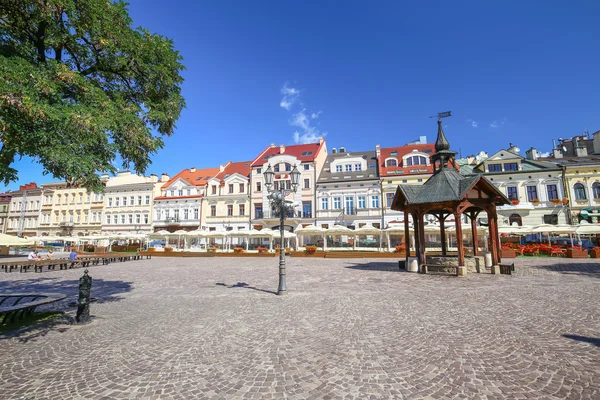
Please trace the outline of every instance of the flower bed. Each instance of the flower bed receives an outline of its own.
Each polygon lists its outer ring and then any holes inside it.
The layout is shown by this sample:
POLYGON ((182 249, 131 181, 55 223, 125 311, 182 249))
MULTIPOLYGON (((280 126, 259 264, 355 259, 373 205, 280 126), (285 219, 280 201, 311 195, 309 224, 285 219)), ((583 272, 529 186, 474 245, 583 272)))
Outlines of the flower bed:
POLYGON ((587 250, 581 248, 575 247, 571 248, 568 248, 566 254, 567 258, 588 258, 588 254, 587 250))
POLYGON ((242 254, 244 253, 244 249, 241 247, 234 247, 233 250, 234 254, 242 254))
POLYGON ((264 247, 259 246, 260 247, 257 247, 258 254, 259 253, 264 253, 268 250, 264 247))
POLYGON ((316 253, 317 247, 315 246, 306 246, 304 251, 306 255, 311 255, 316 253))

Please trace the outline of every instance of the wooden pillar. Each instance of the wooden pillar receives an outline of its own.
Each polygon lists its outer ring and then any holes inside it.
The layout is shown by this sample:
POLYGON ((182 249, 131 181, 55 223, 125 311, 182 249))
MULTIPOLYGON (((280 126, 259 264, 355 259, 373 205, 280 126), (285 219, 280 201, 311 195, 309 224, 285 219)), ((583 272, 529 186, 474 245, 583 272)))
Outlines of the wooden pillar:
POLYGON ((498 265, 499 261, 498 247, 496 246, 496 242, 497 228, 496 221, 494 217, 494 213, 490 210, 486 210, 488 215, 489 229, 489 250, 491 254, 492 260, 492 265, 498 265))
POLYGON ((464 250, 462 234, 461 213, 455 212, 454 215, 455 219, 456 233, 458 253, 458 265, 460 266, 464 266, 464 250))
POLYGON ((408 272, 408 265, 410 253, 410 242, 409 238, 410 234, 409 229, 409 222, 408 218, 409 214, 407 211, 404 211, 404 228, 405 234, 404 239, 406 251, 405 262, 406 268, 408 272))
POLYGON ((494 227, 494 233, 496 240, 497 260, 497 264, 500 264, 501 260, 501 242, 500 237, 498 231, 498 217, 496 212, 494 212, 494 217, 493 217, 495 229, 494 227))
POLYGON ((439 217, 440 227, 441 244, 442 252, 442 256, 446 256, 447 254, 446 231, 445 233, 445 220, 446 216, 441 213, 440 213, 439 217))
POLYGON ((478 256, 478 237, 477 233, 476 220, 479 213, 477 212, 471 212, 469 216, 471 220, 472 244, 473 242, 473 254, 474 256, 478 256))
POLYGON ((420 210, 415 213, 416 215, 416 219, 415 226, 418 226, 418 235, 416 232, 417 244, 417 255, 419 266, 420 268, 422 264, 426 264, 425 247, 424 221, 423 216, 424 216, 423 212, 420 210))

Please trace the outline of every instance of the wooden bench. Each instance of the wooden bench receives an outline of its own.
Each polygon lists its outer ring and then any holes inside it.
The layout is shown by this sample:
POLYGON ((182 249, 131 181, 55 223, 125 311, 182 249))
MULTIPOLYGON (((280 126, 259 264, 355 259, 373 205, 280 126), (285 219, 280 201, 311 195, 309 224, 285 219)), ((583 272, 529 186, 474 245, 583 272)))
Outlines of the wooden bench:
POLYGON ((23 318, 32 314, 36 307, 59 301, 64 299, 68 296, 62 294, 36 293, 20 293, 16 294, 12 294, 0 295, 0 326, 5 325, 17 319, 23 318))

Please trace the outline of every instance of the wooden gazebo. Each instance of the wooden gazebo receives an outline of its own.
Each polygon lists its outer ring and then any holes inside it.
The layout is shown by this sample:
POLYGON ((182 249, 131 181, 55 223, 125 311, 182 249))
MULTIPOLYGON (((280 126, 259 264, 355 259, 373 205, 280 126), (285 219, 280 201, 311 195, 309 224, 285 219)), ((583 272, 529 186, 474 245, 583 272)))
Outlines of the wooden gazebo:
POLYGON ((407 245, 406 264, 410 253, 408 246, 410 233, 408 214, 412 216, 414 228, 416 254, 420 272, 427 272, 426 266, 424 223, 424 215, 430 214, 436 217, 440 223, 441 246, 442 257, 447 257, 445 222, 448 216, 453 215, 455 221, 458 252, 457 275, 466 275, 465 258, 461 221, 463 213, 469 217, 471 224, 474 256, 478 255, 477 217, 482 210, 487 213, 489 225, 489 246, 492 258, 492 273, 498 273, 500 260, 500 244, 498 229, 496 207, 500 205, 509 204, 509 200, 487 179, 481 175, 466 177, 460 174, 456 167, 455 158, 456 152, 452 151, 443 131, 442 122, 438 118, 438 133, 435 147, 436 153, 431 157, 434 164, 434 174, 422 185, 399 185, 396 192, 391 209, 404 212, 405 241, 407 245))

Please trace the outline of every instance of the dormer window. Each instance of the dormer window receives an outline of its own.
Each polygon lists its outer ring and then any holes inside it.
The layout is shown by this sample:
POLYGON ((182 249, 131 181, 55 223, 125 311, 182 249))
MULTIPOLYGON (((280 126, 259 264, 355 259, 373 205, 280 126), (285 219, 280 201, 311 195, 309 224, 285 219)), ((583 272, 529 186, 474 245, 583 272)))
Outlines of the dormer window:
POLYGON ((507 171, 518 171, 518 163, 505 163, 504 166, 504 170, 507 171))
POLYGON ((488 172, 502 172, 502 165, 500 164, 488 164, 488 172))
POLYGON ((285 171, 289 172, 290 170, 291 172, 291 165, 289 163, 285 163, 285 171))
POLYGON ((397 166, 397 160, 395 159, 388 159, 386 162, 386 167, 392 167, 397 166))
POLYGON ((355 164, 355 168, 354 166, 355 171, 361 171, 362 169, 361 165, 362 164, 359 163, 355 164))
POLYGON ((412 156, 406 158, 406 164, 407 166, 416 165, 427 165, 427 161, 426 157, 420 156, 412 156))
POLYGON ((352 166, 351 164, 347 164, 346 166, 345 164, 345 171, 352 171, 352 166))
POLYGON ((336 172, 342 172, 343 170, 342 166, 341 165, 337 165, 336 168, 336 172))
POLYGON ((212 185, 211 188, 211 193, 214 195, 216 195, 217 191, 217 189, 216 185, 212 185))

